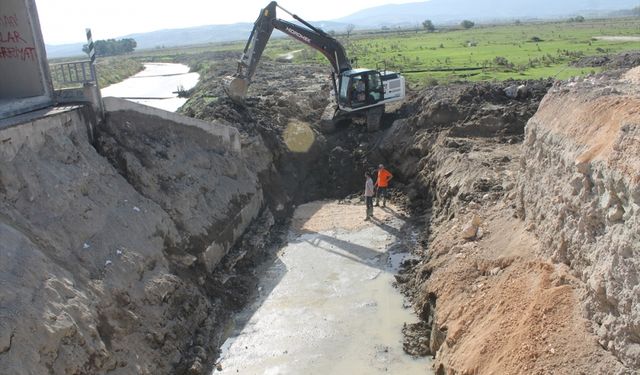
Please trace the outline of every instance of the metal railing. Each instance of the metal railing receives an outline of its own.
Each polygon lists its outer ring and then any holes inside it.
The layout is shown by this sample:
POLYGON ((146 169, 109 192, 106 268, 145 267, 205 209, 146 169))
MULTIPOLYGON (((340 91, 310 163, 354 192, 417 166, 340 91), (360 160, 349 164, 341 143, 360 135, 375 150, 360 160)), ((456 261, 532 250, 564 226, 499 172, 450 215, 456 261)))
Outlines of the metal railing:
POLYGON ((52 64, 50 67, 52 78, 56 86, 68 86, 74 84, 82 84, 96 82, 96 76, 94 67, 89 60, 84 61, 80 61, 52 64))

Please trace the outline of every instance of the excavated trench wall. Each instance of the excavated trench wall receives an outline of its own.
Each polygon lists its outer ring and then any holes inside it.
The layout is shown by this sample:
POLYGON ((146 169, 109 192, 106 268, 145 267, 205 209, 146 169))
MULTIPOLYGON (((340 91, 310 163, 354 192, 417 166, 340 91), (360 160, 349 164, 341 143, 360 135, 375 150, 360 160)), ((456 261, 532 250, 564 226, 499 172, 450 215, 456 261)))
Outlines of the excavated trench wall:
POLYGON ((618 78, 603 76, 556 84, 543 101, 538 112, 527 124, 518 190, 519 213, 535 227, 535 233, 544 242, 543 251, 556 262, 567 264, 586 285, 583 297, 585 315, 593 322, 593 330, 602 346, 614 353, 623 363, 634 368, 640 367, 640 114, 640 67, 618 78))
MULTIPOLYGON (((217 351, 233 297, 234 285, 242 288, 242 282, 219 261, 262 209, 263 195, 257 176, 260 163, 245 159, 231 141, 238 131, 218 124, 192 125, 190 121, 142 114, 130 108, 108 113, 107 122, 97 128, 97 142, 91 143, 86 126, 94 116, 88 108, 73 108, 44 116, 0 132, 0 252, 0 372, 10 374, 118 374, 203 373, 217 351), (215 277, 226 272, 224 280, 215 277)), ((263 214, 263 221, 274 222, 263 214)))

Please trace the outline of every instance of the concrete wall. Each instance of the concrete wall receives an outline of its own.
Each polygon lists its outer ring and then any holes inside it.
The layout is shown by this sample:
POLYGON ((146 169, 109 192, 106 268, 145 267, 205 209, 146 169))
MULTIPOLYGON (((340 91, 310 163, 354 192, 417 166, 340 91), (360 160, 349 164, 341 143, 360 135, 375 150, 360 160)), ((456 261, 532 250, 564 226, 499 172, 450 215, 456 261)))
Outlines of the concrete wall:
POLYGON ((237 153, 241 153, 240 136, 238 130, 232 127, 220 124, 216 124, 191 118, 174 113, 113 97, 107 97, 103 99, 105 113, 106 112, 131 111, 150 116, 158 117, 162 119, 171 121, 188 126, 192 126, 200 129, 220 139, 221 143, 229 151, 237 153))
POLYGON ((52 103, 53 91, 44 45, 36 8, 35 0, 3 0, 0 4, 0 72, 0 119, 47 106, 52 103))
POLYGON ((92 129, 96 124, 92 121, 95 117, 91 112, 88 107, 80 106, 69 106, 71 107, 57 108, 35 112, 25 118, 23 122, 4 127, 0 123, 0 159, 7 160, 12 160, 17 153, 24 147, 31 149, 36 150, 45 142, 46 138, 51 132, 56 133, 63 133, 67 134, 69 131, 89 137, 92 129))

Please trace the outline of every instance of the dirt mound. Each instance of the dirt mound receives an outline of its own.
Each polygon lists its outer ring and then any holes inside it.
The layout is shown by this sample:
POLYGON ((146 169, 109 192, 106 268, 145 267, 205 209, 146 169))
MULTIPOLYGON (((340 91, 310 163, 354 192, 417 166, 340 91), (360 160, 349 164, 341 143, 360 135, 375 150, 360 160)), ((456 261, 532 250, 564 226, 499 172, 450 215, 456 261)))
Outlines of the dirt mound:
POLYGON ((584 57, 573 63, 570 65, 577 67, 603 67, 609 69, 629 69, 640 65, 640 52, 627 52, 622 54, 610 55, 592 56, 584 57))
POLYGON ((432 205, 432 199, 441 195, 447 198, 445 202, 434 202, 435 209, 454 212, 459 203, 480 202, 485 194, 503 194, 507 189, 496 174, 484 175, 482 171, 504 169, 503 165, 515 160, 513 152, 504 145, 516 144, 521 141, 526 123, 535 112, 543 96, 551 85, 550 81, 462 84, 428 88, 412 96, 400 111, 406 118, 395 121, 380 142, 379 149, 380 158, 390 162, 398 179, 407 185, 406 191, 409 197, 411 208, 420 212, 432 205), (446 164, 452 174, 458 168, 463 168, 467 171, 462 180, 436 186, 432 171, 441 164, 446 164), (515 98, 508 95, 509 91, 520 87, 525 94, 515 98), (468 160, 478 165, 472 169, 458 163, 468 160), (451 189, 447 192, 436 193, 436 189, 451 189), (436 151, 445 154, 438 157, 436 151))
POLYGON ((539 101, 551 85, 551 81, 547 80, 522 82, 508 81, 500 84, 488 83, 465 84, 461 83, 444 86, 437 86, 428 88, 418 93, 402 108, 402 112, 408 119, 409 126, 436 130, 444 128, 450 128, 449 135, 456 136, 489 137, 515 135, 523 134, 526 122, 535 112, 539 101))

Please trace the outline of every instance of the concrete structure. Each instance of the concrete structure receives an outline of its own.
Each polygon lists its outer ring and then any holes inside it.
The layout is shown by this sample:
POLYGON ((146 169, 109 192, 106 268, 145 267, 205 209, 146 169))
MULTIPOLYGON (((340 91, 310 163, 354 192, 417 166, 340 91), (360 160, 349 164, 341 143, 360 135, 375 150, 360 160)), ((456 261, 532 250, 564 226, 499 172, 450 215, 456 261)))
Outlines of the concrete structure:
POLYGON ((103 99, 105 112, 130 111, 149 116, 153 116, 187 126, 193 126, 203 130, 219 139, 221 145, 227 150, 239 154, 241 150, 240 137, 238 130, 232 127, 219 124, 215 124, 170 112, 118 98, 112 97, 107 97, 103 99))
POLYGON ((35 0, 3 0, 0 4, 0 71, 0 119, 24 113, 49 106, 53 104, 53 89, 43 40, 36 8, 35 0))
POLYGON ((12 123, 0 120, 0 160, 7 161, 12 160, 22 147, 26 147, 29 149, 36 150, 44 144, 47 137, 62 133, 66 134, 72 131, 78 134, 86 133, 89 138, 95 125, 93 121, 95 117, 89 108, 85 106, 71 106, 67 107, 58 107, 40 110, 24 115, 15 117, 16 121, 12 123))

